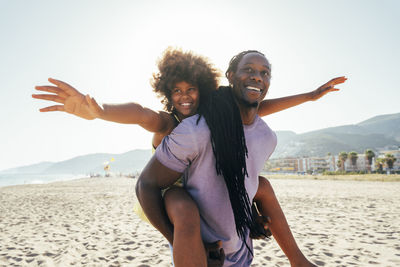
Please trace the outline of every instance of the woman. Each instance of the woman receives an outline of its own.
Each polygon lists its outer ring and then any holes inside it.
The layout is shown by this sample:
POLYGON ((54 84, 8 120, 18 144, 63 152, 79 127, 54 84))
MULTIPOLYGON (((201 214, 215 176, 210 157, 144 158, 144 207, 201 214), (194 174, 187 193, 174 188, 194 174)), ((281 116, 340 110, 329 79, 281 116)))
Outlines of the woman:
MULTIPOLYGON (((135 103, 112 105, 105 104, 100 107, 91 96, 84 96, 77 90, 65 83, 52 79, 48 80, 57 86, 37 86, 36 90, 54 93, 53 95, 33 95, 34 98, 53 101, 63 104, 48 107, 41 109, 42 112, 55 111, 65 111, 86 119, 100 119, 122 123, 138 124, 144 128, 154 133, 152 144, 155 149, 159 145, 163 137, 169 134, 182 119, 196 114, 198 108, 211 92, 217 88, 218 71, 204 58, 189 52, 183 52, 179 50, 167 49, 158 65, 159 72, 153 75, 153 80, 152 84, 155 92, 160 95, 166 111, 157 112, 143 107, 135 103)), ((170 228, 174 229, 173 236, 165 236, 173 246, 174 250, 182 252, 186 249, 195 256, 205 258, 203 245, 200 234, 197 206, 183 188, 173 187, 165 193, 164 198, 166 211, 171 223, 170 228)), ((313 91, 308 93, 278 99, 266 100, 260 103, 259 115, 263 116, 312 100, 316 100, 329 92, 338 90, 334 86, 345 81, 343 76, 332 80, 313 91)), ((270 185, 265 178, 260 177, 260 188, 267 188, 264 190, 272 192, 272 201, 276 200, 270 185)), ((179 255, 174 255, 175 264, 179 266, 179 255)))

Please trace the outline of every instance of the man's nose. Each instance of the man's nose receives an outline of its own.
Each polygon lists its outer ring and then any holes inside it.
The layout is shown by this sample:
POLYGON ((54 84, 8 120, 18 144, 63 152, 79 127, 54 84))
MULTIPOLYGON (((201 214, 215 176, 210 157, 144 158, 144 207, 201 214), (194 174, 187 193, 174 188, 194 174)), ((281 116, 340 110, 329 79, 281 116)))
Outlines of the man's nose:
POLYGON ((257 82, 262 82, 262 78, 260 73, 258 72, 254 72, 251 77, 251 79, 256 81, 257 82))

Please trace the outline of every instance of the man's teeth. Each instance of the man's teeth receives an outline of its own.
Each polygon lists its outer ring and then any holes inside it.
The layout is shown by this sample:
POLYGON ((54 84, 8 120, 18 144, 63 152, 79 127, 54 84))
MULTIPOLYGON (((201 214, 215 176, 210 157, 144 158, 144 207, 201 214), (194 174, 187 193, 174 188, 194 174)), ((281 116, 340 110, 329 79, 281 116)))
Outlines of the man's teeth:
POLYGON ((249 89, 247 90, 253 90, 259 92, 261 92, 261 89, 255 87, 249 86, 245 88, 249 89))

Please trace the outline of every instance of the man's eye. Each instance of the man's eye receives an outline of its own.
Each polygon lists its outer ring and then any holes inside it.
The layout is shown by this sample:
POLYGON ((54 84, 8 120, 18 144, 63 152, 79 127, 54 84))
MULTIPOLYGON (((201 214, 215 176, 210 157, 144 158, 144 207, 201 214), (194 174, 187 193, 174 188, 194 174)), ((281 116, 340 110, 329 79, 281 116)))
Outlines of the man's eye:
POLYGON ((270 76, 269 72, 262 72, 262 74, 261 72, 262 76, 266 77, 270 77, 270 76))

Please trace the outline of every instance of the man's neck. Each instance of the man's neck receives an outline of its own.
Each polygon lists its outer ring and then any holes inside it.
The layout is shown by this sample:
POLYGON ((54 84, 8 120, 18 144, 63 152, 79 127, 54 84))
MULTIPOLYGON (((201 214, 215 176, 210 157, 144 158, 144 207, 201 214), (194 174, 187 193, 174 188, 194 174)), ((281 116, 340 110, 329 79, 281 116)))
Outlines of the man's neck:
POLYGON ((242 122, 245 125, 249 125, 253 123, 256 117, 258 109, 258 105, 257 107, 248 107, 239 104, 239 108, 241 116, 242 122))
POLYGON ((250 104, 250 103, 245 102, 239 97, 234 93, 233 95, 236 103, 239 109, 241 115, 242 123, 245 125, 249 125, 253 123, 255 119, 258 112, 259 104, 259 103, 250 104))

